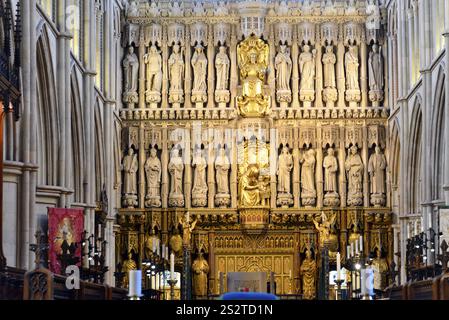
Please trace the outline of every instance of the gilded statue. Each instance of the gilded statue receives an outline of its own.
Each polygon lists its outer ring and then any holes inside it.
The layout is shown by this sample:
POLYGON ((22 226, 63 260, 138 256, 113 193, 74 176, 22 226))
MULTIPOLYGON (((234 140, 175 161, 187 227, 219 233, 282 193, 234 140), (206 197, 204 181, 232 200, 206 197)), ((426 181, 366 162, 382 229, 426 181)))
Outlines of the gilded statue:
POLYGON ((317 268, 316 263, 312 256, 311 250, 308 248, 306 251, 306 258, 302 263, 300 269, 301 274, 302 278, 302 285, 303 299, 308 300, 312 300, 316 298, 316 274, 317 268))
POLYGON ((202 297, 207 296, 208 292, 207 293, 208 285, 207 287, 208 281, 208 274, 210 270, 209 265, 207 261, 203 256, 201 251, 198 256, 194 261, 192 265, 193 277, 193 295, 197 297, 202 297))
POLYGON ((384 290, 387 285, 386 281, 386 277, 388 270, 389 272, 388 264, 386 260, 382 255, 382 250, 378 249, 376 249, 376 258, 373 259, 372 266, 374 273, 374 289, 379 290, 384 290))
POLYGON ((183 232, 183 237, 182 235, 183 242, 183 246, 188 247, 190 246, 191 240, 191 234, 195 228, 196 225, 198 221, 196 218, 193 222, 190 222, 190 216, 191 215, 187 214, 182 217, 179 218, 178 223, 182 226, 183 232))
POLYGON ((133 258, 132 257, 132 252, 130 251, 129 250, 127 259, 123 261, 122 270, 123 274, 124 272, 123 285, 125 288, 128 287, 129 281, 129 271, 133 270, 137 270, 137 265, 133 258))
POLYGON ((330 241, 331 229, 332 227, 335 222, 336 218, 336 214, 332 215, 332 216, 329 220, 326 215, 323 211, 321 214, 321 223, 320 223, 314 218, 312 219, 315 226, 319 233, 319 240, 320 248, 323 248, 326 244, 327 246, 329 239, 330 241))
POLYGON ((258 165, 254 164, 250 164, 247 168, 246 172, 241 176, 239 183, 239 202, 241 206, 246 207, 251 207, 258 206, 262 205, 263 194, 267 187, 266 182, 259 179, 260 175, 260 171, 258 165))
POLYGON ((268 96, 263 94, 263 89, 266 79, 267 71, 269 60, 269 45, 262 40, 253 35, 252 35, 240 43, 237 48, 238 63, 240 70, 240 77, 242 80, 242 96, 237 97, 237 101, 240 113, 244 117, 256 117, 263 116, 268 112, 270 100, 268 96))

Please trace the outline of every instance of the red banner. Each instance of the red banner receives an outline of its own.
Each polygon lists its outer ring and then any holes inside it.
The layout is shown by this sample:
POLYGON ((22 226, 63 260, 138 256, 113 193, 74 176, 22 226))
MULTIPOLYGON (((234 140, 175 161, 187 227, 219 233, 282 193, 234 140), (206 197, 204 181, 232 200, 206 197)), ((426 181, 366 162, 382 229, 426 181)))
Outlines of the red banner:
POLYGON ((74 209, 48 208, 48 228, 49 256, 50 270, 57 274, 63 274, 67 265, 74 265, 81 266, 81 255, 82 239, 84 228, 84 209, 74 209))

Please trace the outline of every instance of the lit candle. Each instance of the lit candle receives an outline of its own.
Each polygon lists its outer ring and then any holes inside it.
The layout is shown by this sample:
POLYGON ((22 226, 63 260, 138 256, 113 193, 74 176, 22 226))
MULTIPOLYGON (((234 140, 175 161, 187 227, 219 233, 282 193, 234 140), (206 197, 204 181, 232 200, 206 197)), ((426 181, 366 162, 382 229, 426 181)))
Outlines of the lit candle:
POLYGON ((175 268, 175 256, 173 252, 172 252, 170 256, 170 277, 171 279, 169 280, 174 280, 175 278, 174 272, 175 268))
POLYGON ((363 248, 363 237, 361 234, 360 239, 360 252, 362 253, 364 251, 363 248))
POLYGON ((129 297, 139 297, 141 296, 142 282, 142 271, 140 270, 130 270, 129 273, 129 297))
POLYGON ((152 252, 155 253, 156 251, 156 240, 153 236, 152 241, 152 252))
POLYGON ((351 248, 351 256, 354 256, 354 243, 353 242, 350 244, 351 248))
POLYGON ((162 259, 165 259, 165 244, 162 244, 162 259))
POLYGON ((359 248, 358 241, 357 239, 354 245, 355 247, 355 252, 357 256, 359 253, 359 248))
POLYGON ((168 261, 169 257, 169 253, 168 246, 166 246, 165 249, 166 253, 165 251, 165 259, 167 259, 168 261))
POLYGON ((341 280, 341 257, 339 252, 338 251, 336 256, 337 270, 337 280, 341 280))
POLYGON ((347 251, 346 252, 347 258, 351 258, 352 257, 351 252, 351 246, 349 245, 347 245, 347 251))

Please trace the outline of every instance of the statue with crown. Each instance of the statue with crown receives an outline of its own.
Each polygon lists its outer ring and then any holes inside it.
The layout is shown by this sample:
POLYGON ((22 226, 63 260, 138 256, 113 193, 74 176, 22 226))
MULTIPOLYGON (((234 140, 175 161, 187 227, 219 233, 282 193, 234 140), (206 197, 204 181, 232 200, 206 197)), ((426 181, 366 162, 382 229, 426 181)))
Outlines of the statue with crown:
POLYGON ((269 114, 270 110, 270 96, 264 94, 264 86, 266 78, 269 60, 269 45, 254 35, 252 35, 239 44, 237 48, 238 63, 240 70, 240 75, 242 83, 242 95, 237 98, 237 105, 240 116, 245 118, 258 117, 263 117, 269 114))

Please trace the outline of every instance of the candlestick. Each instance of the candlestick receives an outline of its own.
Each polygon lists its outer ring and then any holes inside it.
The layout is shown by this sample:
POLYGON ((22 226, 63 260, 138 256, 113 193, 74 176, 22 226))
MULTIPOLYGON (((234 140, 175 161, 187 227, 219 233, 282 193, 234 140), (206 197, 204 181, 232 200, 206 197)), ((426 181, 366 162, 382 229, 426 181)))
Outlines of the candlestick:
POLYGON ((174 253, 171 253, 170 258, 170 277, 171 279, 169 280, 174 280, 175 278, 174 272, 175 266, 175 257, 174 253))
POLYGON ((336 256, 337 268, 337 280, 341 280, 341 257, 339 252, 338 251, 336 256))
POLYGON ((170 286, 170 300, 174 300, 175 299, 174 288, 177 282, 177 280, 171 279, 167 281, 170 286))

